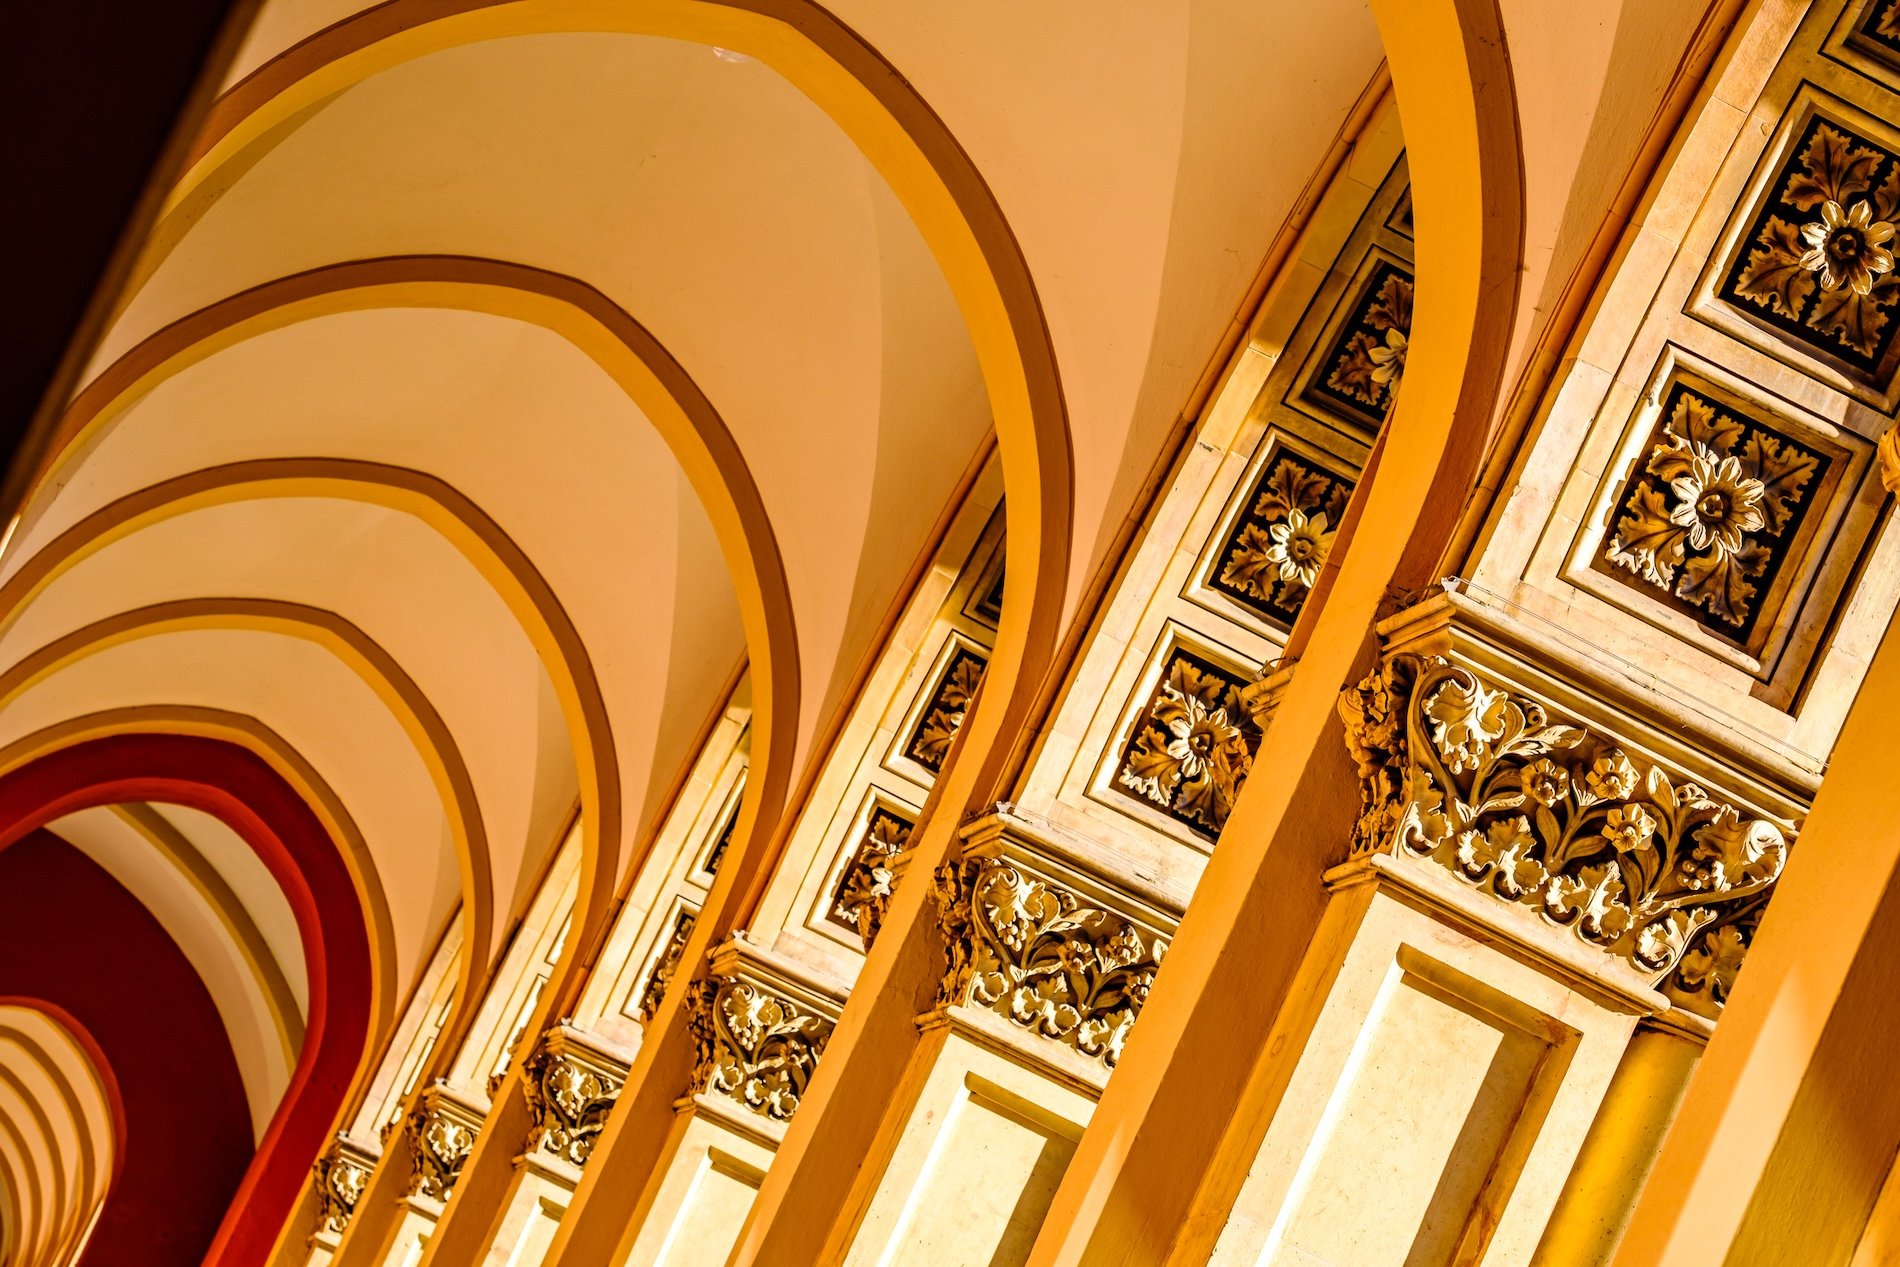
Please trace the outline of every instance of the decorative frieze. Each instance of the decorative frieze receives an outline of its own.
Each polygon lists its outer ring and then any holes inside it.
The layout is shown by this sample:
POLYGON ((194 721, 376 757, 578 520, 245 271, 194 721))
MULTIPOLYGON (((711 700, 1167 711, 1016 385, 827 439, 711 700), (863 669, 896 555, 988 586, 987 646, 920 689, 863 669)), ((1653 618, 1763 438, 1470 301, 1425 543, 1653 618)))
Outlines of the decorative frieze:
POLYGON ((1332 545, 1352 488, 1351 480, 1283 444, 1275 444, 1225 537, 1206 584, 1278 627, 1290 628, 1312 589, 1332 545))
POLYGON ((1211 840, 1220 832, 1246 779, 1259 736, 1239 700, 1247 678, 1178 645, 1170 650, 1154 688, 1132 727, 1111 780, 1115 789, 1211 840))
POLYGON ((313 1166, 318 1204, 318 1233, 339 1236, 345 1231, 371 1175, 377 1159, 373 1153, 340 1133, 313 1166))
POLYGON ((1716 635, 1746 646, 1765 614, 1819 492, 1827 486, 1832 457, 1695 384, 1676 376, 1667 382, 1657 423, 1611 511, 1599 567, 1631 587, 1685 614, 1716 635))
POLYGON ((485 1115, 453 1094, 445 1082, 439 1080, 423 1093, 421 1105, 407 1118, 406 1131, 414 1166, 408 1185, 408 1194, 446 1203, 480 1132, 485 1115))
POLYGON ((1795 120, 1778 165, 1763 187, 1715 291, 1717 298, 1758 326, 1777 334, 1797 349, 1819 357, 1881 393, 1892 377, 1897 324, 1892 310, 1900 295, 1900 283, 1893 275, 1895 222, 1900 216, 1900 155, 1862 126, 1848 121, 1850 111, 1817 106, 1795 120))
POLYGON ((690 1093, 720 1096, 771 1122, 784 1123, 794 1115, 834 1026, 836 1003, 820 999, 808 986, 789 978, 767 953, 735 939, 714 956, 712 977, 696 983, 689 1019, 698 1049, 690 1093))
POLYGON ((628 1065, 589 1042, 565 1020, 546 1033, 527 1061, 525 1086, 532 1122, 527 1142, 530 1151, 539 1151, 576 1167, 584 1167, 624 1084, 628 1065))
POLYGON ((916 726, 902 753, 933 775, 940 773, 952 740, 963 721, 987 666, 987 657, 968 645, 957 643, 949 657, 945 660, 920 712, 916 726))
POLYGON ((1688 1007, 1714 1015, 1724 1003, 1760 914, 1787 859, 1792 828, 1684 779, 1587 726, 1563 717, 1523 692, 1439 655, 1388 654, 1376 670, 1341 698, 1340 710, 1363 789, 1363 808, 1353 833, 1354 853, 1383 852, 1429 860, 1483 894, 1536 913, 1544 923, 1614 957, 1688 1007))
POLYGON ((906 847, 915 822, 880 803, 874 804, 865 820, 852 853, 840 877, 827 917, 831 922, 858 934, 867 951, 874 939, 895 884, 894 860, 906 847))
POLYGON ((1306 396, 1376 432, 1398 391, 1405 367, 1413 302, 1413 277, 1408 269, 1395 260, 1381 255, 1363 275, 1345 318, 1306 389, 1306 396))

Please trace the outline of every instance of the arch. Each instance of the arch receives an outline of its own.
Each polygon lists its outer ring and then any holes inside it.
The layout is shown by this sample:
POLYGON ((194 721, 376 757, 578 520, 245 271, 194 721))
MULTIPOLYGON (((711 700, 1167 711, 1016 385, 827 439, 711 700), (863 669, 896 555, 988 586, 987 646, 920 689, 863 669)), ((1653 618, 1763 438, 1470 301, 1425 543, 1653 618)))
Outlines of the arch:
POLYGON ((269 1253, 283 1220, 301 1197, 310 1160, 333 1129, 371 1039, 370 1011, 373 974, 367 924, 342 853, 311 808, 262 759, 236 745, 191 736, 130 734, 87 740, 51 752, 0 774, 0 845, 11 845, 53 819, 84 808, 131 800, 160 800, 216 815, 258 852, 292 906, 304 946, 310 1005, 306 1042, 286 1093, 223 1215, 205 1262, 261 1264, 269 1253))
MULTIPOLYGON (((764 505, 736 442, 712 405, 661 343, 600 291, 574 278, 530 266, 466 256, 394 256, 325 266, 263 284, 200 310, 151 335, 88 383, 59 421, 45 467, 36 479, 16 539, 45 507, 65 466, 141 396, 216 352, 259 334, 332 313, 401 307, 458 309, 511 318, 549 329, 587 354, 656 426, 698 495, 718 538, 737 597, 757 689, 753 757, 760 772, 735 838, 743 845, 755 823, 774 821, 790 781, 799 703, 797 648, 788 582, 764 505)), ((583 798, 583 935, 569 940, 558 988, 549 990, 539 1010, 544 1018, 565 1001, 577 949, 587 944, 611 904, 622 816, 611 731, 591 662, 559 599, 525 554, 474 502, 440 479, 417 471, 348 459, 265 459, 183 475, 104 507, 28 557, 0 589, 0 630, 63 569, 158 515, 243 498, 236 490, 249 482, 274 482, 282 495, 350 495, 420 517, 456 545, 506 601, 544 661, 567 714, 583 798)))
MULTIPOLYGON (((371 1031, 377 1045, 387 1042, 393 1022, 397 987, 391 910, 365 839, 338 795, 312 766, 284 739, 255 718, 225 710, 193 705, 154 706, 140 705, 84 714, 43 728, 0 747, 0 776, 64 749, 114 735, 136 734, 187 736, 218 741, 245 749, 269 766, 317 816, 329 838, 340 847, 368 923, 374 975, 371 988, 371 1031)), ((374 1068, 374 1050, 365 1053, 350 1104, 361 1098, 362 1082, 374 1068)))
MULTIPOLYGON (((216 629, 270 633, 310 642, 333 654, 369 687, 400 723, 436 786, 459 858, 463 907, 474 945, 487 946, 493 917, 493 891, 484 826, 472 778, 457 742, 431 701, 394 657, 345 617, 307 605, 272 599, 204 598, 169 601, 122 612, 74 629, 22 657, 0 673, 0 710, 34 685, 83 660, 131 641, 191 630, 216 629)), ((459 1036, 471 1023, 485 966, 472 954, 460 962, 456 1013, 447 1032, 459 1036)))
MULTIPOLYGON (((54 1180, 63 1182, 65 1176, 58 1148, 58 1126, 51 1114, 62 1113, 75 1155, 69 1160, 76 1180, 72 1200, 56 1201, 60 1223, 45 1259, 17 1258, 26 1267, 36 1262, 69 1263, 82 1245, 110 1187, 123 1166, 126 1134, 124 1096, 98 1042, 70 1012, 54 1003, 35 998, 0 995, 0 1050, 11 1047, 36 1069, 40 1081, 53 1087, 57 1103, 36 1104, 23 1076, 0 1060, 0 1077, 28 1107, 42 1127, 54 1161, 54 1180)), ((17 1203, 8 1220, 11 1228, 20 1227, 17 1203)), ((13 1246, 2 1246, 10 1256, 5 1261, 16 1262, 13 1246)))

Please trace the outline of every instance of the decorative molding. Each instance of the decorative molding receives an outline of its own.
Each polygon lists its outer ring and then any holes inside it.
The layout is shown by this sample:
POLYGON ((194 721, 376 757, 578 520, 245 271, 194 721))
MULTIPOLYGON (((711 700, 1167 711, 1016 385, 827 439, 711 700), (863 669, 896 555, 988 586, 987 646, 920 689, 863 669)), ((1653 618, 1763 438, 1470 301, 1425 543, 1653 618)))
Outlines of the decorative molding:
POLYGON ((903 755, 934 775, 940 773, 952 741, 962 723, 987 667, 987 657, 969 644, 957 643, 942 667, 919 714, 915 730, 904 747, 903 755))
POLYGON ((446 1202, 482 1128, 485 1114, 456 1096, 445 1081, 439 1079, 424 1092, 420 1106, 408 1117, 405 1127, 414 1166, 408 1185, 408 1194, 446 1202))
POLYGON ((1614 957, 1681 1004, 1709 1015, 1719 1014, 1789 850, 1793 825, 1751 811, 1632 752, 1609 735, 1568 719, 1518 689, 1438 654, 1393 653, 1339 701, 1348 745, 1362 784, 1362 811, 1353 831, 1353 854, 1376 852, 1429 860, 1487 896, 1537 913, 1545 924, 1614 957))
POLYGON ((1218 836, 1247 777, 1259 735, 1239 698, 1248 678, 1180 645, 1170 648, 1153 690, 1131 728, 1112 778, 1112 786, 1124 795, 1168 817, 1210 840, 1218 836))
POLYGON ((1773 623, 1778 581, 1789 567, 1809 515, 1832 480, 1833 457, 1689 381, 1673 376, 1665 385, 1657 421, 1636 466, 1613 502, 1597 567, 1642 594, 1690 617, 1702 628, 1738 644, 1749 645, 1757 629, 1773 623))
POLYGON ((965 856, 939 866, 932 880, 948 960, 938 991, 939 1007, 968 1006, 992 1012, 1025 1031, 1064 1046, 1110 1070, 1116 1065, 1167 948, 1170 926, 1152 905, 1117 893, 1077 868, 1078 854, 1043 832, 1034 832, 1011 806, 999 806, 996 812, 965 829, 965 856))
POLYGON ((644 1024, 651 1021, 677 968, 696 920, 697 910, 683 905, 676 913, 673 925, 665 942, 655 957, 642 990, 636 1011, 638 1019, 644 1024))
POLYGON ((735 938, 714 957, 712 977, 695 983, 689 1020, 697 1046, 697 1057, 688 1093, 720 1096, 771 1122, 788 1122, 796 1111, 834 1026, 837 1005, 789 976, 774 956, 735 938))
POLYGON ((1205 584, 1280 628, 1291 628, 1329 553, 1353 486, 1353 480, 1280 443, 1274 443, 1218 551, 1205 584))
POLYGON ((547 1032, 527 1061, 525 1086, 532 1123, 526 1143, 530 1151, 539 1151, 576 1167, 584 1167, 624 1084, 629 1064, 601 1050, 564 1019, 547 1032))
POLYGON ((1827 362, 1880 395, 1888 391, 1896 359, 1894 304, 1900 300, 1900 280, 1893 276, 1895 221, 1900 218, 1900 157, 1891 145, 1868 135, 1869 129, 1848 121, 1852 108, 1830 101, 1818 102, 1791 119, 1777 164, 1746 213, 1746 226, 1715 284, 1715 298, 1759 328, 1775 333, 1783 346, 1827 362))
POLYGON ((874 802, 861 828, 851 856, 840 877, 826 919, 858 934, 867 952, 872 945, 896 883, 895 859, 906 847, 915 822, 880 801, 874 802))
POLYGON ((376 1154, 340 1133, 313 1166, 318 1204, 317 1233, 339 1236, 345 1231, 377 1162, 376 1154))

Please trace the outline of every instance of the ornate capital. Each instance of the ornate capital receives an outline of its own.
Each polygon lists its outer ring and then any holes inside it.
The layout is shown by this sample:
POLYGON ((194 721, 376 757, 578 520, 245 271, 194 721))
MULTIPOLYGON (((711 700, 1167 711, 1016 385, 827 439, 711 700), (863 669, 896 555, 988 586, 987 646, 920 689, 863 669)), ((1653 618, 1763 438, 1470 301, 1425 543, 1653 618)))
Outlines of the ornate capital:
POLYGON ((689 1091, 722 1096, 760 1116, 781 1123, 793 1117, 832 1031, 833 1019, 814 996, 789 981, 770 979, 756 971, 757 948, 745 947, 748 953, 742 970, 732 949, 724 949, 714 962, 715 976, 696 983, 689 1016, 698 1052, 689 1091))
POLYGON ((1354 854, 1380 852, 1429 860, 1489 897, 1535 912, 1545 923, 1619 959, 1683 1007, 1718 1016, 1789 851, 1792 827, 1715 795, 1588 727, 1557 715, 1532 697, 1439 655, 1392 654, 1339 702, 1348 744, 1362 782, 1363 806, 1352 836, 1354 854))
POLYGON ((525 1088, 532 1120, 527 1146, 578 1167, 584 1167, 624 1083, 627 1065, 579 1041, 578 1033, 564 1021, 546 1033, 527 1062, 525 1088))
POLYGON ((1069 1047, 1112 1068, 1146 998, 1167 943, 1163 937, 1110 910, 1087 904, 1069 889, 1029 873, 1010 859, 986 856, 943 864, 936 872, 934 886, 949 962, 939 990, 939 1004, 972 1006, 992 1011, 1026 1030, 1069 1047))
POLYGON ((341 1235, 345 1230, 376 1164, 376 1156, 340 1133, 313 1166, 318 1202, 318 1232, 341 1235))
POLYGON ((482 1128, 483 1117, 477 1110, 452 1096, 445 1083, 439 1080, 425 1092, 420 1106, 408 1119, 405 1127, 415 1164, 408 1186, 409 1194, 446 1202, 482 1128))

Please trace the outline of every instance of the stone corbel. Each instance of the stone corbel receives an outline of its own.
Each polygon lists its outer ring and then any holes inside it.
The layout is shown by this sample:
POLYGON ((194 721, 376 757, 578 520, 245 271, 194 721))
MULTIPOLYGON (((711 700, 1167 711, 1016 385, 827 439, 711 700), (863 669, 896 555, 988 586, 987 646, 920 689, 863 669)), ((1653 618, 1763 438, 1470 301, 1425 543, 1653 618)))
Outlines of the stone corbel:
POLYGON ((313 1166, 318 1203, 317 1239, 332 1244, 345 1231, 378 1160, 377 1152, 345 1135, 340 1133, 313 1166))
POLYGON ((528 1154, 551 1157, 577 1169, 584 1167, 623 1085, 631 1062, 614 1051, 606 1041, 574 1027, 564 1018, 545 1033, 526 1063, 525 1087, 532 1123, 527 1140, 528 1154))
POLYGON ((709 978, 696 983, 689 1009, 698 1054, 688 1094, 694 1101, 743 1110, 736 1123, 775 1142, 799 1105, 830 1035, 843 999, 797 962, 747 941, 741 932, 712 953, 709 978))
POLYGON ((414 1164, 408 1187, 409 1195, 446 1203, 486 1119, 484 1111, 450 1087, 447 1082, 439 1079, 423 1092, 420 1103, 405 1125, 414 1164))
POLYGON ((1388 875, 1418 867, 1443 878, 1426 887, 1468 894, 1467 911, 1513 940, 1571 962, 1600 963, 1608 981, 1639 993, 1659 990, 1672 1005, 1712 1018, 1718 1016, 1791 848, 1800 804, 1747 769, 1761 754, 1733 751, 1705 725, 1653 692, 1642 710, 1618 705, 1631 684, 1597 681, 1557 649, 1505 644, 1491 616, 1459 596, 1445 594, 1380 626, 1386 643, 1376 670, 1341 696, 1340 711, 1362 789, 1362 809, 1352 833, 1352 862, 1328 879, 1337 885, 1377 857, 1388 875))
POLYGON ((962 858, 939 867, 933 885, 946 945, 947 967, 939 988, 938 1007, 954 1016, 961 1008, 1002 1018, 1014 1032, 1035 1038, 1018 1049, 1047 1061, 1051 1046, 1067 1050, 1062 1062, 1082 1072, 1082 1081, 1098 1085, 1114 1067, 1145 1000, 1187 895, 1159 886, 1146 886, 1115 875, 1116 859, 1092 843, 1004 804, 964 827, 962 858))

